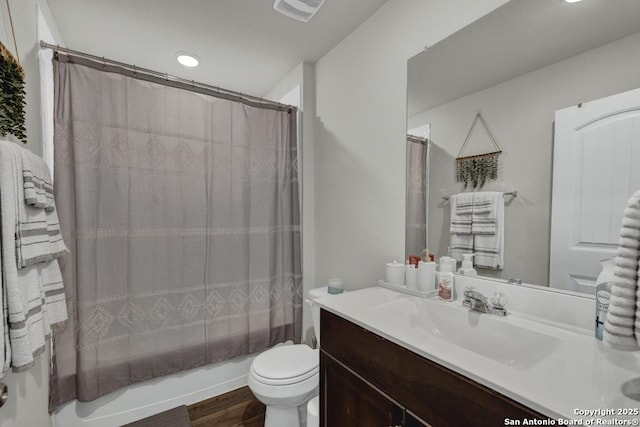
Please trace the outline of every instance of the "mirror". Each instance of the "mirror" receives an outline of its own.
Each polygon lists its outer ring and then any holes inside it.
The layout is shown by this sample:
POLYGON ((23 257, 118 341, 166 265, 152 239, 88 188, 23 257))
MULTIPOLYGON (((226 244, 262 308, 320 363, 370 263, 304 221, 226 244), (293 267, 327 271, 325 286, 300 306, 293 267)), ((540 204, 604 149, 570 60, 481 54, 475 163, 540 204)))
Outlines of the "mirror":
MULTIPOLYGON (((495 270, 478 269, 478 274, 503 279, 517 278, 528 284, 591 293, 592 283, 600 269, 596 259, 589 277, 577 277, 574 288, 550 279, 550 262, 558 255, 550 249, 552 222, 552 193, 561 167, 554 169, 554 124, 556 111, 585 105, 604 97, 640 88, 640 2, 636 0, 617 0, 614 7, 604 0, 587 0, 572 4, 557 0, 512 0, 449 37, 428 48, 408 61, 408 107, 407 130, 429 126, 428 160, 426 170, 426 246, 439 257, 446 254, 449 243, 450 203, 444 198, 464 191, 463 184, 455 182, 455 160, 476 114, 481 112, 489 129, 502 146, 497 180, 488 182, 480 191, 517 192, 517 197, 505 196, 504 225, 504 268, 495 270)), ((472 149, 473 139, 465 155, 488 151, 480 139, 472 149)), ((614 257, 616 244, 610 244, 605 252, 614 257)), ((572 200, 577 196, 569 194, 563 197, 572 200)), ((621 224, 611 220, 617 231, 621 224)), ((590 246, 586 243, 583 251, 590 252, 590 246)), ((624 202, 616 211, 623 212, 624 202)), ((628 190, 630 195, 639 185, 628 190)))

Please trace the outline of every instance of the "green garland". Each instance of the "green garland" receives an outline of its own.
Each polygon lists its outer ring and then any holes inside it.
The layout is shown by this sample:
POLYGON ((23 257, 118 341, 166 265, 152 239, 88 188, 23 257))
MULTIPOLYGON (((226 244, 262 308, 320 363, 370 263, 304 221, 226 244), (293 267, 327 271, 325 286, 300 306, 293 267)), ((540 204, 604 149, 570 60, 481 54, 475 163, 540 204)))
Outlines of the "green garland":
POLYGON ((487 180, 496 180, 498 176, 498 161, 500 152, 486 154, 456 159, 456 182, 463 182, 465 190, 470 183, 474 189, 483 187, 487 180))
POLYGON ((8 51, 2 46, 0 57, 0 135, 4 138, 7 134, 11 134, 26 144, 25 110, 26 104, 25 98, 26 94, 25 90, 24 73, 22 68, 8 51))

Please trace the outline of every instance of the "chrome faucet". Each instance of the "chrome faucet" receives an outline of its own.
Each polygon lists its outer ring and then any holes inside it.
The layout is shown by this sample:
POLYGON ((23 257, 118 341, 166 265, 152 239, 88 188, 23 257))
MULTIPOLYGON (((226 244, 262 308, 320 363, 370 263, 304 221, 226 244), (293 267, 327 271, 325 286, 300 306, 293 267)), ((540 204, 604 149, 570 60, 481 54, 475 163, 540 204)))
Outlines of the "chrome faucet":
POLYGON ((463 305, 473 311, 492 314, 500 316, 506 316, 507 314, 506 304, 507 302, 504 294, 496 292, 490 301, 482 294, 469 287, 467 287, 464 292, 464 296, 463 305))

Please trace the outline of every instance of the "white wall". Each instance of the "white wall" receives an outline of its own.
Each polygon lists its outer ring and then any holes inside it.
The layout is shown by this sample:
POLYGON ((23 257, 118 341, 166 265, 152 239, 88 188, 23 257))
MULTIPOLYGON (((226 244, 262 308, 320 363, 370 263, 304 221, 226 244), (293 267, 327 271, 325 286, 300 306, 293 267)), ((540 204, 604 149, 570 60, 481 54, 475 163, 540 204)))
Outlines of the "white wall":
POLYGON ((315 183, 315 284, 325 283, 329 277, 342 277, 347 289, 356 289, 374 285, 384 272, 384 263, 394 259, 402 260, 404 256, 406 89, 407 59, 506 2, 502 0, 390 0, 364 23, 316 63, 316 114, 314 151, 315 183))
POLYGON ((521 278, 524 282, 548 286, 552 169, 552 145, 554 113, 559 109, 640 87, 640 33, 638 33, 519 77, 418 114, 409 118, 409 127, 431 122, 431 139, 433 143, 430 155, 429 189, 431 196, 429 210, 429 247, 444 254, 449 243, 449 203, 443 203, 441 196, 461 192, 464 187, 454 182, 454 160, 477 111, 481 110, 484 117, 503 149, 501 177, 495 182, 486 185, 482 190, 518 191, 518 195, 505 210, 505 268, 501 271, 482 270, 480 274, 506 278, 521 278))
MULTIPOLYGON (((26 73, 26 125, 28 142, 25 147, 38 154, 42 152, 41 139, 42 131, 39 80, 37 60, 38 41, 36 36, 37 6, 41 9, 50 28, 58 40, 62 40, 48 8, 46 0, 22 0, 11 2, 11 9, 21 63, 26 73)), ((48 412, 48 380, 49 374, 48 363, 49 357, 48 352, 38 358, 34 367, 23 373, 7 373, 2 381, 7 384, 9 391, 9 400, 0 410, 0 423, 3 427, 50 426, 51 422, 48 412)), ((0 41, 13 52, 14 47, 6 6, 4 2, 0 8, 2 17, 0 32, 0 41)))

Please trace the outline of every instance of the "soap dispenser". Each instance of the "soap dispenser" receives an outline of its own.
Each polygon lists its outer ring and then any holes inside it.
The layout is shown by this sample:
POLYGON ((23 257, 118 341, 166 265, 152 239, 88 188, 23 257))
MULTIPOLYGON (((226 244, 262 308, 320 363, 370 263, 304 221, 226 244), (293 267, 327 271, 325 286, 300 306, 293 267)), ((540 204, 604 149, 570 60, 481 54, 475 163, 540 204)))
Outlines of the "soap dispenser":
POLYGON ((477 276, 477 271, 473 268, 473 264, 472 257, 476 255, 473 253, 466 253, 468 254, 463 254, 463 259, 461 268, 459 272, 463 275, 470 276, 477 276))

